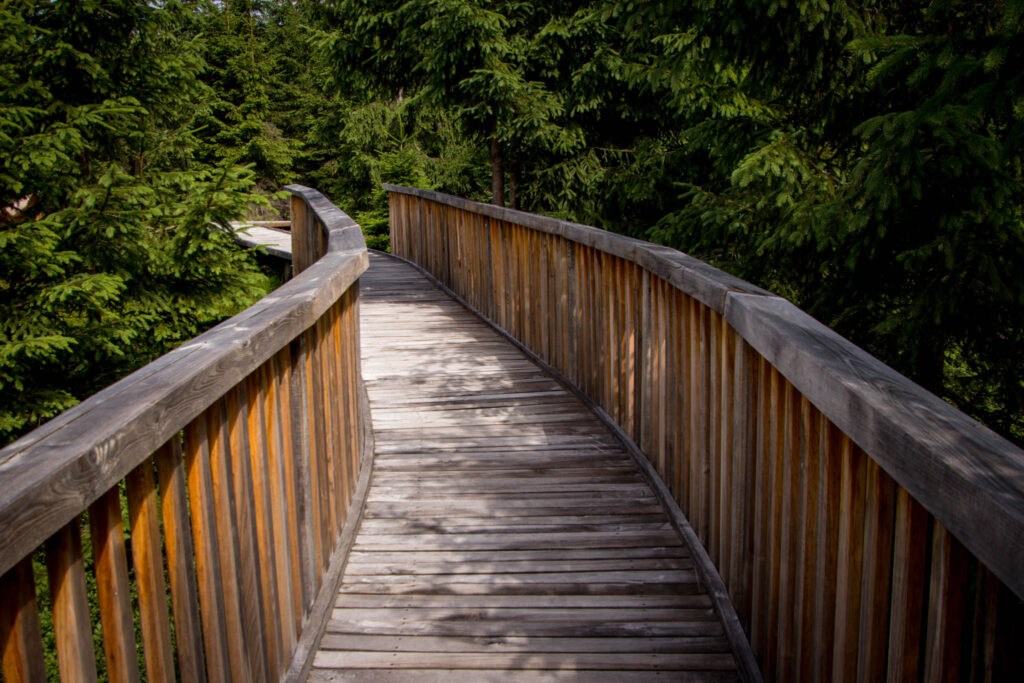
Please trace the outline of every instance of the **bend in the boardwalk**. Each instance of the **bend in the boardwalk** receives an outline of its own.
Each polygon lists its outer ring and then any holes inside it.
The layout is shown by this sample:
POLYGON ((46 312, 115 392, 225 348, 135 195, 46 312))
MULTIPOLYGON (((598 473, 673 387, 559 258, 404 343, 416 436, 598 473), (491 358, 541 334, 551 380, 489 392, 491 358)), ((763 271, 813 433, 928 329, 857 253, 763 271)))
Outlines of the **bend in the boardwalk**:
POLYGON ((738 676, 727 638, 694 570, 690 555, 625 449, 579 401, 497 333, 429 283, 417 271, 389 257, 374 254, 370 270, 361 279, 363 371, 371 400, 377 454, 362 523, 351 551, 334 610, 315 658, 311 680, 650 680, 654 679, 733 680, 738 676))

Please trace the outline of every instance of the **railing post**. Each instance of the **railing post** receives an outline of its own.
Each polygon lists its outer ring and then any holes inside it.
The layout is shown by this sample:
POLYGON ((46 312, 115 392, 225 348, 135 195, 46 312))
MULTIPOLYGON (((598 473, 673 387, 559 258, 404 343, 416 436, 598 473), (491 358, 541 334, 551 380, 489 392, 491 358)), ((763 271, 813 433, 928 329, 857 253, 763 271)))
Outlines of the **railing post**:
POLYGON ((291 366, 289 392, 290 396, 290 416, 292 447, 292 466, 294 470, 296 515, 297 513, 303 613, 309 609, 315 599, 316 591, 315 569, 316 563, 312 492, 312 481, 310 469, 311 450, 306 393, 305 366, 308 352, 304 334, 291 343, 291 366))

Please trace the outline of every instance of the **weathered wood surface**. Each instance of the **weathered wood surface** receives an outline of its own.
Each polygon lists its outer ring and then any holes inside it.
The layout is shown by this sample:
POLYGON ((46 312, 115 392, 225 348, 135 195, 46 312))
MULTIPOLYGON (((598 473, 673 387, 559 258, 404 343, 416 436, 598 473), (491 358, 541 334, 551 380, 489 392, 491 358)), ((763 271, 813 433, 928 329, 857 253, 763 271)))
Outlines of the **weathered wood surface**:
POLYGON ((635 676, 734 681, 738 676, 727 638, 685 547, 629 456, 589 410, 512 346, 408 266, 381 255, 371 255, 371 268, 361 279, 363 370, 371 401, 377 451, 371 488, 330 621, 315 658, 310 680, 431 680, 503 678, 527 670, 538 680, 570 674, 589 679, 629 680, 635 676))
POLYGON ((235 232, 235 238, 243 245, 249 247, 264 247, 268 254, 287 260, 292 260, 291 231, 280 229, 275 225, 248 223, 235 223, 231 226, 235 232))
POLYGON ((596 413, 621 434, 662 499, 675 500, 695 537, 693 547, 703 546, 724 584, 707 586, 714 600, 724 596, 727 634, 741 621, 765 677, 778 680, 869 680, 937 675, 953 680, 966 671, 984 680, 1022 679, 1024 662, 1013 645, 1024 615, 1024 459, 1023 451, 896 373, 778 297, 673 250, 585 226, 413 188, 389 186, 392 250, 427 272, 594 404, 596 413), (947 648, 959 637, 964 648, 947 648))
MULTIPOLYGON (((583 225, 419 189, 384 184, 386 191, 426 201, 392 226, 398 240, 396 252, 427 269, 555 366, 604 407, 643 448, 657 443, 651 456, 668 481, 676 475, 665 458, 664 403, 665 354, 674 352, 657 341, 672 338, 665 326, 682 318, 682 305, 659 311, 669 296, 660 286, 666 283, 693 300, 685 308, 701 308, 692 338, 696 363, 716 365, 715 350, 705 345, 732 335, 718 336, 723 320, 847 435, 1020 596, 1024 598, 1024 452, 832 332, 783 299, 676 250, 583 225), (575 272, 586 286, 568 297, 580 300, 574 316, 596 316, 602 328, 590 333, 598 348, 579 348, 580 361, 551 352, 552 343, 519 314, 537 296, 536 307, 546 314, 547 280, 573 285, 545 255, 553 250, 537 236, 576 244, 575 272), (645 343, 642 399, 655 412, 637 417, 624 408, 628 393, 615 390, 628 373, 615 370, 622 362, 621 349, 607 342, 632 314, 630 299, 641 300, 648 317, 636 326, 645 343), (493 262, 473 261, 471 245, 485 239, 499 259, 526 263, 516 251, 525 245, 532 259, 540 262, 542 277, 533 272, 501 273, 509 282, 498 284, 522 299, 498 308, 482 303, 490 294, 478 285, 486 274, 472 274, 493 262), (603 291, 610 281, 628 293, 610 306, 603 291), (582 361, 596 377, 580 376, 573 367, 582 361), (649 426, 640 434, 631 425, 642 417, 649 426), (644 278, 622 270, 637 267, 653 277, 644 278), (438 244, 436 230, 452 235, 438 244), (713 338, 700 338, 701 328, 714 333, 713 338), (476 221, 475 229, 466 230, 469 215, 476 221), (450 264, 462 260, 460 270, 450 264), (709 315, 718 325, 706 324, 709 315)), ((689 376, 694 391, 725 391, 721 377, 689 376)), ((702 538, 707 535, 702 515, 690 515, 702 538)), ((714 451, 729 444, 711 442, 694 445, 714 451)), ((706 487, 699 484, 694 492, 702 496, 706 487)), ((704 437, 691 429, 690 439, 704 437)), ((627 348, 627 357, 639 355, 627 348)))
POLYGON ((369 263, 359 226, 316 191, 290 186, 303 218, 302 273, 246 311, 87 400, 0 451, 0 587, 5 608, 0 610, 0 665, 5 681, 42 680, 48 647, 55 650, 62 680, 256 680, 299 679, 333 604, 340 571, 361 512, 372 453, 368 409, 359 366, 358 277, 369 263), (49 599, 53 618, 52 645, 42 639, 36 594, 49 599), (44 546, 48 583, 33 579, 32 553, 44 546), (82 530, 88 525, 90 541, 83 550, 82 530), (102 647, 94 647, 94 633, 102 633, 102 647))
POLYGON ((193 339, 0 450, 0 480, 5 483, 0 495, 0 572, 4 572, 102 495, 209 405, 318 320, 356 280, 366 266, 366 252, 359 226, 315 191, 296 187, 295 193, 307 193, 327 226, 330 242, 328 254, 310 266, 307 276, 289 281, 245 311, 193 339))

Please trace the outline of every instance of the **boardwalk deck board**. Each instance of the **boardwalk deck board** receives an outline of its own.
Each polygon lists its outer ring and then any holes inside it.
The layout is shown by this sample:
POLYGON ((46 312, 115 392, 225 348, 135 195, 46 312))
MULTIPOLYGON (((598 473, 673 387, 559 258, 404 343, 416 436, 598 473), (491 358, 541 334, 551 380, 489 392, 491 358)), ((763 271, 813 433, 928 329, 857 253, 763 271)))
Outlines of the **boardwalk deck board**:
POLYGON ((332 614, 316 654, 310 680, 652 680, 734 680, 739 677, 723 628, 694 570, 691 555, 626 451, 589 410, 520 352, 407 265, 376 254, 361 282, 363 370, 371 402, 377 455, 361 526, 354 541, 332 614))

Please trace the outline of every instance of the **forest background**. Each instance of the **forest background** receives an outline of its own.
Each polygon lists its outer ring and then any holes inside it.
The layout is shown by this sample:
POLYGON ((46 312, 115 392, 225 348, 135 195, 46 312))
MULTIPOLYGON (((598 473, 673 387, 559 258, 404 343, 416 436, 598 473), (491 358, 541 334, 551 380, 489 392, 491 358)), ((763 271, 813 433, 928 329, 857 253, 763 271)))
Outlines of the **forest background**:
POLYGON ((1024 1, 793 0, 591 1, 363 0, 310 1, 0 0, 0 446, 262 296, 276 283, 216 225, 247 217, 272 217, 285 206, 277 190, 290 181, 318 188, 362 224, 370 247, 387 248, 387 209, 381 181, 424 187, 582 222, 679 248, 781 294, 908 376, 1021 445, 1024 432, 1024 1))

